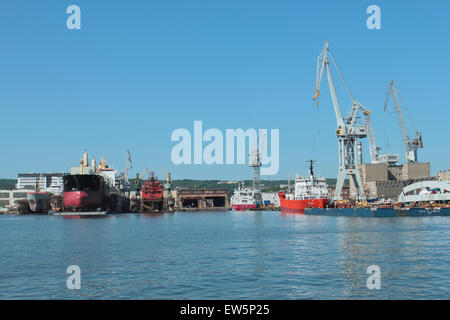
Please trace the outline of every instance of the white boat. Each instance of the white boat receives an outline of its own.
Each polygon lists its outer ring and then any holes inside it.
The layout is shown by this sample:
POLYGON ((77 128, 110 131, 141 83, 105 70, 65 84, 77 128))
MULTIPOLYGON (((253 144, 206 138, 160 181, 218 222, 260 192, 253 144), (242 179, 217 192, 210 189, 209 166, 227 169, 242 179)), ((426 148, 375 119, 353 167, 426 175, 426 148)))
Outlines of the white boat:
POLYGON ((252 188, 239 185, 238 189, 235 190, 231 198, 231 205, 233 210, 240 211, 250 210, 259 208, 262 204, 262 198, 261 193, 252 188))

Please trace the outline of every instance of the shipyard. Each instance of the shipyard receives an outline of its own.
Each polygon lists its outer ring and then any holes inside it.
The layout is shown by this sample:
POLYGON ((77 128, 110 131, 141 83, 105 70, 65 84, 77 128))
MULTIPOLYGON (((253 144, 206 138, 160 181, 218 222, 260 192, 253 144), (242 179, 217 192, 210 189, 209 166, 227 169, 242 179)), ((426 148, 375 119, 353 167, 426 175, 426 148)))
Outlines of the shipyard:
MULTIPOLYGON (((324 177, 315 174, 314 164, 317 160, 310 160, 307 177, 296 175, 292 186, 289 178, 285 189, 266 193, 261 179, 263 163, 273 164, 267 153, 267 130, 259 130, 259 134, 254 130, 227 130, 227 145, 233 146, 236 137, 238 146, 238 162, 243 164, 246 136, 253 148, 248 154, 248 166, 254 171, 251 183, 235 182, 233 192, 217 188, 186 188, 175 186, 170 173, 162 169, 165 178, 162 182, 154 172, 147 169, 137 174, 135 179, 130 179, 129 174, 132 167, 131 152, 127 150, 126 167, 120 173, 108 165, 103 156, 97 165, 96 157, 89 158, 86 149, 78 165, 70 167, 70 173, 19 173, 15 190, 0 190, 2 213, 61 215, 66 216, 93 216, 117 213, 132 213, 155 214, 179 211, 221 211, 226 210, 243 211, 274 210, 286 214, 365 216, 390 216, 419 215, 424 212, 433 215, 450 215, 450 179, 448 171, 440 171, 436 176, 430 176, 430 162, 419 162, 418 151, 423 148, 422 133, 417 130, 403 100, 401 105, 399 90, 394 81, 390 79, 386 91, 384 113, 391 107, 396 115, 401 135, 406 162, 398 165, 401 156, 397 153, 380 153, 381 147, 377 145, 371 118, 372 112, 353 97, 347 83, 343 82, 351 101, 350 117, 345 118, 338 101, 334 82, 331 77, 333 66, 340 79, 344 79, 332 56, 327 41, 318 58, 314 100, 319 107, 320 86, 325 70, 327 78, 337 124, 336 134, 339 148, 338 158, 339 162, 337 178, 333 185, 329 185, 324 177), (369 162, 363 163, 362 139, 367 139, 367 146, 370 156, 369 162), (414 134, 411 139, 409 126, 414 134)), ((202 164, 202 121, 194 121, 194 163, 202 164)), ((192 160, 183 158, 191 152, 182 149, 192 144, 183 140, 172 151, 172 160, 177 164, 190 164, 192 160)), ((190 140, 190 133, 185 129, 177 129, 171 137, 172 142, 182 138, 190 140)), ((216 129, 207 129, 204 136, 222 139, 222 134, 216 129)), ((208 158, 214 158, 218 154, 223 155, 223 151, 217 152, 215 142, 208 158)), ((205 159, 206 163, 222 164, 224 159, 205 159)), ((227 158, 227 164, 234 162, 234 146, 232 156, 227 158)), ((270 157, 275 156, 273 148, 270 157)), ((277 144, 272 141, 271 147, 277 144)))
MULTIPOLYGON (((298 318, 305 305, 299 300, 355 300, 450 299, 450 155, 448 127, 450 117, 449 62, 446 58, 450 1, 434 0, 418 3, 346 1, 139 1, 133 4, 117 1, 79 1, 75 4, 52 1, 4 1, 0 86, 1 124, 0 194, 0 300, 139 300, 147 312, 161 311, 167 318, 242 318, 251 314, 276 319, 298 318)), ((117 304, 102 304, 102 314, 117 304)))

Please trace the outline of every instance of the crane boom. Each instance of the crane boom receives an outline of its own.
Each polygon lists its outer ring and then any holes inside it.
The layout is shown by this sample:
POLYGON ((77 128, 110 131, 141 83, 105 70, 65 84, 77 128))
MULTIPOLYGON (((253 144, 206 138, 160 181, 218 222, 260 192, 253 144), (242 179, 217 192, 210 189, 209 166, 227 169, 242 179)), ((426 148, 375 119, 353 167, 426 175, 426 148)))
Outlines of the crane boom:
POLYGON ((125 177, 125 181, 128 182, 129 180, 129 169, 132 168, 132 164, 130 151, 128 149, 127 151, 127 155, 128 153, 127 160, 126 170, 125 177))
POLYGON ((380 147, 376 145, 376 141, 375 138, 371 121, 370 115, 369 114, 366 118, 365 123, 368 136, 367 135, 368 140, 371 163, 376 163, 378 160, 380 147))
POLYGON ((320 93, 320 87, 324 68, 326 69, 330 91, 331 96, 336 117, 337 124, 338 128, 340 127, 344 127, 343 119, 336 92, 331 73, 329 66, 329 61, 327 57, 328 53, 329 55, 328 43, 327 41, 324 48, 321 53, 317 59, 317 77, 315 91, 316 93, 313 99, 314 101, 319 97, 320 93))
MULTIPOLYGON (((412 140, 409 135, 408 130, 403 111, 399 102, 399 92, 395 85, 393 80, 391 80, 387 88, 386 92, 386 96, 384 110, 386 112, 388 105, 390 99, 388 98, 392 97, 394 110, 397 116, 399 126, 405 153, 406 160, 409 162, 417 162, 417 148, 423 148, 422 136, 421 132, 416 130, 411 118, 410 121, 415 131, 415 136, 412 140)), ((406 109, 406 105, 404 105, 405 111, 406 109)))

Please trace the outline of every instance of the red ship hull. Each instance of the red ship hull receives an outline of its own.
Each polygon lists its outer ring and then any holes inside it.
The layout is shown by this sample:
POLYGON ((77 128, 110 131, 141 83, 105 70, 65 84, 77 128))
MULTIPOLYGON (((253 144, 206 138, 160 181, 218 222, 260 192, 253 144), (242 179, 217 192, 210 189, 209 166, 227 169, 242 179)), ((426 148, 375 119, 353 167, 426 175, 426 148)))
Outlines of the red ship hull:
POLYGON ((326 199, 322 198, 318 199, 296 200, 290 200, 286 199, 284 193, 279 193, 280 204, 281 212, 284 213, 305 214, 304 213, 305 208, 325 208, 330 204, 331 199, 326 199))
POLYGON ((67 208, 79 209, 86 208, 97 208, 103 206, 103 192, 99 191, 73 191, 69 192, 64 192, 64 207, 67 208))
POLYGON ((258 207, 257 206, 256 204, 251 204, 241 205, 233 204, 232 207, 233 210, 238 211, 245 211, 250 209, 254 209, 258 207))

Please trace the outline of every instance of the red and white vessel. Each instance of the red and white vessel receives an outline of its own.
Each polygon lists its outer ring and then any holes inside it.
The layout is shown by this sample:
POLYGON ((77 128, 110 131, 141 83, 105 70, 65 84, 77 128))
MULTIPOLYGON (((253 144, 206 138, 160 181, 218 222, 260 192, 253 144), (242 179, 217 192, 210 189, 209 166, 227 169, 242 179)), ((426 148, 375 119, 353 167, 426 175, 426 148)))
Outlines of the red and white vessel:
POLYGON ((253 188, 247 187, 242 187, 239 185, 238 189, 236 189, 231 197, 231 205, 233 210, 238 211, 244 211, 248 210, 257 209, 261 204, 261 197, 260 193, 253 188))
POLYGON ((306 178, 297 175, 295 180, 294 191, 293 193, 279 192, 281 213, 296 213, 303 214, 306 207, 307 208, 326 208, 331 201, 331 197, 329 191, 325 178, 318 176, 319 177, 314 176, 313 165, 314 160, 310 160, 310 176, 306 178))

